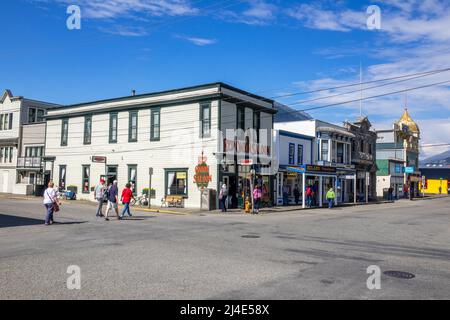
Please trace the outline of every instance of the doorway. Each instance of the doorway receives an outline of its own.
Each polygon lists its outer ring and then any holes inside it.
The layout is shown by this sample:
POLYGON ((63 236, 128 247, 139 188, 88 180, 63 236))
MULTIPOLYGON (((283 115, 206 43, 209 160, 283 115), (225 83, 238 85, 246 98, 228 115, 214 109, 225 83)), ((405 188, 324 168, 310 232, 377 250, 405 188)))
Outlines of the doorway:
POLYGON ((107 166, 107 185, 113 184, 112 183, 116 180, 118 180, 118 166, 107 166))

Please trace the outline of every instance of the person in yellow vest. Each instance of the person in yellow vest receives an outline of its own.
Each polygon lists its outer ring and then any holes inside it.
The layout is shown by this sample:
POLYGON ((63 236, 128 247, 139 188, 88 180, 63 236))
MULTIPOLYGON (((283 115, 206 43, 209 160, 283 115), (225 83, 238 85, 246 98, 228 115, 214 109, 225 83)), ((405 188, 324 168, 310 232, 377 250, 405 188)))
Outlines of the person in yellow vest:
POLYGON ((334 204, 335 198, 335 193, 332 187, 331 186, 326 195, 326 198, 328 202, 329 209, 332 209, 334 204))

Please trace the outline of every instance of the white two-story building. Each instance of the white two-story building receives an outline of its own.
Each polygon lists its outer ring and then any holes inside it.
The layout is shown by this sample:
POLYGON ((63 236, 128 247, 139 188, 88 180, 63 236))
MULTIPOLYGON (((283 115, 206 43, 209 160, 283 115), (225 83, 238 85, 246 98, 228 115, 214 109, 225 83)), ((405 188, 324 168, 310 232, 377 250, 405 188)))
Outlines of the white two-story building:
MULTIPOLYGON (((217 193, 222 183, 227 183, 231 199, 230 204, 237 206, 249 179, 249 167, 257 168, 256 172, 264 177, 270 176, 269 164, 264 160, 272 157, 271 142, 271 130, 273 126, 273 115, 276 111, 273 106, 273 101, 221 83, 214 83, 193 87, 72 105, 50 110, 47 117, 46 146, 47 159, 52 161, 53 178, 58 188, 75 190, 79 199, 93 199, 93 188, 103 176, 110 182, 117 179, 121 190, 129 181, 133 184, 135 193, 139 195, 148 187, 152 190, 152 205, 159 205, 166 196, 183 196, 185 207, 201 208, 202 187, 210 190, 210 209, 217 203, 217 193), (258 133, 254 141, 240 133, 254 128, 258 133), (259 155, 252 160, 248 155, 253 150, 259 155)), ((271 187, 274 179, 266 178, 267 187, 271 187)))
POLYGON ((55 108, 57 105, 45 102, 29 99, 19 96, 13 96, 10 90, 6 90, 0 98, 0 192, 7 193, 30 195, 38 193, 44 184, 45 176, 43 168, 43 158, 45 150, 45 116, 48 109, 55 108))

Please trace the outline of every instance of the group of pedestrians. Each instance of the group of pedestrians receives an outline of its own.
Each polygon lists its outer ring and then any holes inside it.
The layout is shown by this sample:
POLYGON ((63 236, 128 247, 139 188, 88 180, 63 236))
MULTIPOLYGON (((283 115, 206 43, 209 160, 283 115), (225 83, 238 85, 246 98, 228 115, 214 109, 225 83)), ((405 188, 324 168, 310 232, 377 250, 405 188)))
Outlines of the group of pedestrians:
MULTIPOLYGON (((118 220, 122 220, 126 213, 129 217, 133 217, 130 210, 130 204, 132 199, 135 200, 134 194, 130 183, 127 183, 125 187, 122 191, 120 200, 124 206, 121 213, 119 215, 119 196, 118 181, 116 180, 107 187, 105 179, 101 178, 100 182, 94 189, 94 197, 97 202, 96 218, 105 218, 105 221, 110 221, 108 216, 111 209, 116 213, 118 220), (103 207, 106 201, 107 204, 105 214, 103 214, 103 207)), ((60 202, 58 192, 53 182, 49 181, 48 187, 44 192, 43 197, 44 195, 43 203, 46 210, 45 224, 47 226, 54 224, 54 213, 59 211, 60 202)))
POLYGON ((104 217, 105 221, 109 221, 109 217, 108 217, 110 210, 114 210, 118 219, 122 220, 127 213, 129 217, 133 217, 130 210, 130 204, 132 199, 135 200, 133 192, 131 189, 131 184, 127 183, 125 187, 122 191, 121 197, 121 201, 124 206, 122 210, 121 214, 119 214, 119 196, 118 181, 116 180, 110 185, 106 187, 106 183, 104 179, 101 179, 99 184, 95 188, 94 192, 94 196, 98 203, 96 217, 104 217), (105 202, 107 202, 106 213, 103 215, 102 209, 105 202))

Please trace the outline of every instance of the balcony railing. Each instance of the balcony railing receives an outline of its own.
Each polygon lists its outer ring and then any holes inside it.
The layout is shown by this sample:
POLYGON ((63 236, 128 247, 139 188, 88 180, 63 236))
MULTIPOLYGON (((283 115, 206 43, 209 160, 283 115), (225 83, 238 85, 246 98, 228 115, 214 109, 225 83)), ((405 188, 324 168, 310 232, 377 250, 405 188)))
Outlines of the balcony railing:
POLYGON ((17 168, 26 168, 37 169, 41 168, 42 164, 42 157, 19 157, 17 163, 17 168))
POLYGON ((372 162, 373 160, 373 155, 368 153, 360 152, 352 152, 352 161, 357 162, 372 162))

